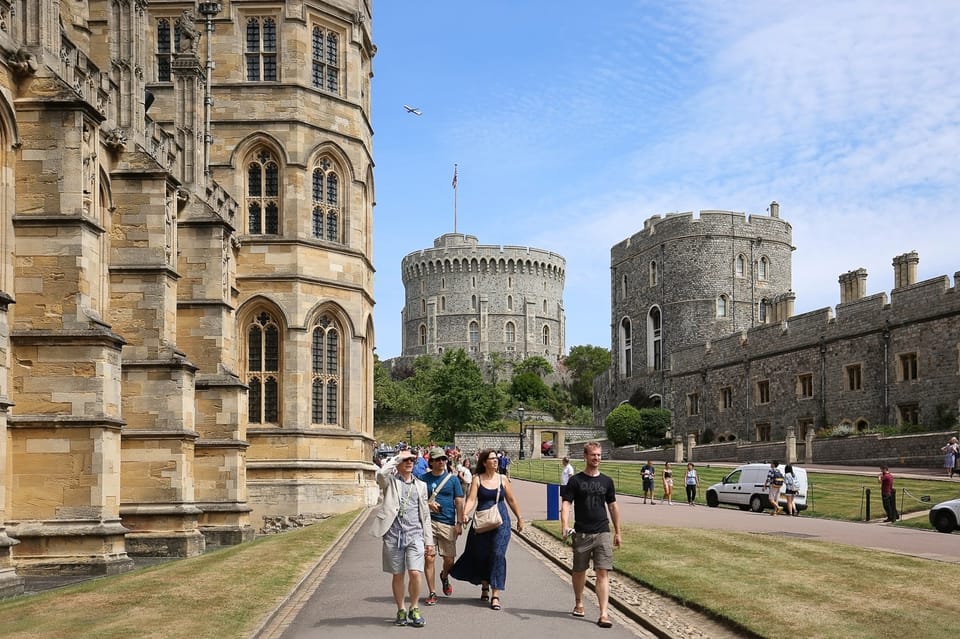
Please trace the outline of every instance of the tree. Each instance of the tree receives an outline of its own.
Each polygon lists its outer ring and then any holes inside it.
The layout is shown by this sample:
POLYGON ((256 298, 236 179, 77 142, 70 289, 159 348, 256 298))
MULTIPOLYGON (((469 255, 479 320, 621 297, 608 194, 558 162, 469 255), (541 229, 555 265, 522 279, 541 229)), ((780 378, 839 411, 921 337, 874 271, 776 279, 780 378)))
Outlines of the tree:
POLYGON ((671 411, 657 408, 644 408, 638 410, 640 419, 638 444, 644 447, 654 447, 662 445, 666 437, 666 432, 669 428, 671 423, 671 411))
POLYGON ((616 408, 606 417, 605 424, 608 438, 614 446, 621 446, 638 443, 639 437, 641 420, 640 411, 627 403, 623 403, 616 408))
POLYGON ((574 346, 565 359, 564 364, 571 374, 571 381, 568 388, 573 403, 578 406, 593 406, 593 383, 596 376, 610 368, 611 362, 610 350, 590 345, 574 346))
POLYGON ((423 419, 430 426, 432 439, 451 442, 456 431, 479 431, 498 421, 504 401, 494 385, 486 383, 479 368, 461 348, 444 352, 441 362, 430 370, 429 380, 424 384, 427 398, 423 413, 423 419))
POLYGON ((536 375, 541 378, 552 373, 554 369, 549 362, 542 356, 531 356, 514 366, 514 376, 521 374, 527 373, 536 375))
POLYGON ((548 397, 550 393, 549 389, 541 378, 533 372, 522 372, 514 375, 511 383, 510 394, 517 400, 521 402, 528 403, 532 401, 538 401, 548 397))

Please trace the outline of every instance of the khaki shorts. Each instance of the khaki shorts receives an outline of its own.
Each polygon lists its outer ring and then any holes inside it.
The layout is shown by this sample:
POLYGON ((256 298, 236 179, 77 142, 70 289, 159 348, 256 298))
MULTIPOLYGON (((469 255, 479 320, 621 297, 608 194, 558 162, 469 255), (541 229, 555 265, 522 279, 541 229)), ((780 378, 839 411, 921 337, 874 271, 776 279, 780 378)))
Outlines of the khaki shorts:
POLYGON ((457 537, 456 533, 455 526, 436 521, 432 521, 432 525, 437 553, 444 557, 456 557, 456 541, 457 537))
POLYGON ((592 534, 575 532, 572 537, 573 553, 573 562, 572 571, 577 572, 585 572, 592 558, 594 570, 602 569, 607 570, 613 570, 613 548, 611 532, 607 532, 592 534))

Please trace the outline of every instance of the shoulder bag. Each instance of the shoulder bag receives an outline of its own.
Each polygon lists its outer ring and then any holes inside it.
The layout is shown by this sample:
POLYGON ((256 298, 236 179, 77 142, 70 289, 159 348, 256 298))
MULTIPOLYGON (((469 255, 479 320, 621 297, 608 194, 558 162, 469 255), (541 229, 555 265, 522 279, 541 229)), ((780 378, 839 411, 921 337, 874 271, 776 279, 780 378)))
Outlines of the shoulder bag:
POLYGON ((473 518, 473 529, 475 533, 485 533, 500 527, 502 524, 502 518, 500 513, 499 504, 500 491, 502 486, 502 478, 498 476, 500 480, 498 486, 496 499, 492 508, 480 511, 475 511, 473 518))

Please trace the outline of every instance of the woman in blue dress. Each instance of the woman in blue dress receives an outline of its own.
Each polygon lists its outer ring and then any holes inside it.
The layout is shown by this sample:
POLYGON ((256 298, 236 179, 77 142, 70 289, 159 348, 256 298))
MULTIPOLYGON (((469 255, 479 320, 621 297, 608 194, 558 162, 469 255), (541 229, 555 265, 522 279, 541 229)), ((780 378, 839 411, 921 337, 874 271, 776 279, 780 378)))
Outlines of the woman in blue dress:
POLYGON ((465 525, 469 520, 468 514, 494 507, 499 508, 502 522, 498 528, 484 533, 476 533, 471 527, 462 555, 456 562, 450 573, 454 578, 481 586, 481 601, 488 602, 492 610, 501 610, 500 593, 505 589, 506 573, 506 554, 511 534, 511 522, 507 509, 508 504, 516 518, 518 532, 522 530, 523 524, 518 505, 508 477, 498 473, 498 459, 494 449, 485 449, 479 453, 476 468, 464 507, 465 525))

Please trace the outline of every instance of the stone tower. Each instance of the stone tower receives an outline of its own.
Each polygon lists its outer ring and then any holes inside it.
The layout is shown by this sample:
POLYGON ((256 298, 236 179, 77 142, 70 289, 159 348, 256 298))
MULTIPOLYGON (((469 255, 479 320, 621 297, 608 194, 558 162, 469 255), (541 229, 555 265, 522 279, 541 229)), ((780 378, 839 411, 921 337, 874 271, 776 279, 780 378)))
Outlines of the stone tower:
POLYGON ((461 348, 478 361, 487 361, 494 353, 516 362, 538 354, 554 364, 563 356, 565 348, 565 319, 563 303, 565 261, 562 256, 540 249, 512 246, 480 245, 475 236, 451 233, 435 239, 433 248, 410 253, 402 260, 402 274, 405 291, 405 305, 402 312, 403 332, 403 356, 437 355, 448 349, 461 348))
POLYGON ((369 0, 240 2, 0 1, 0 284, 0 596, 22 589, 18 573, 104 574, 128 569, 131 555, 191 556, 208 546, 249 540, 263 516, 338 512, 371 504, 377 493, 372 477, 372 228, 373 184, 370 86, 373 53, 369 0))
POLYGON ((688 212, 646 219, 642 230, 611 248, 611 319, 612 369, 595 383, 595 418, 600 424, 609 411, 640 387, 649 395, 664 399, 669 395, 664 372, 669 369, 671 354, 685 347, 792 316, 793 296, 791 289, 791 225, 779 217, 779 204, 772 202, 765 216, 725 211, 701 211, 698 218, 688 212))

